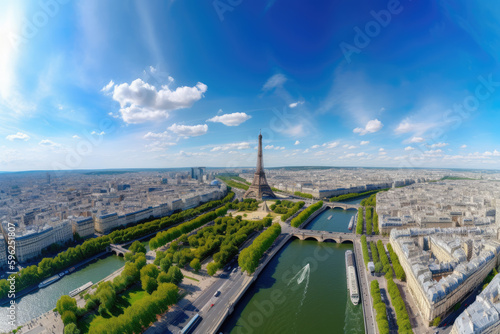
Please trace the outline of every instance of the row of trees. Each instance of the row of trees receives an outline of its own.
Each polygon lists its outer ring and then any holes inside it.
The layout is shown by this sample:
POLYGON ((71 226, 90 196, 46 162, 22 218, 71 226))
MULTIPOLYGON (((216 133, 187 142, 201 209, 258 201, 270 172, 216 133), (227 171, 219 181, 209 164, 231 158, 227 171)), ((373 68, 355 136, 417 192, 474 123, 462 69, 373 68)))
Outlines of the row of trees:
POLYGON ((370 290, 373 301, 373 306, 376 312, 376 320, 378 329, 380 334, 389 334, 389 326, 387 317, 386 306, 384 302, 382 301, 380 291, 379 284, 377 280, 373 280, 371 283, 370 290))
POLYGON ((391 266, 386 252, 382 241, 378 239, 377 243, 377 247, 379 258, 383 266, 383 272, 387 274, 389 272, 390 274, 391 279, 392 277, 392 268, 391 266))
POLYGON ((379 232, 378 215, 376 210, 374 210, 373 213, 373 229, 374 233, 378 235, 379 233, 379 232))
POLYGON ((372 217, 373 209, 372 207, 368 207, 367 209, 366 207, 366 234, 368 235, 372 235, 373 230, 372 229, 372 217))
POLYGON ((238 259, 238 263, 242 270, 247 272, 248 274, 252 274, 257 268, 260 259, 264 253, 273 243, 280 234, 281 232, 281 227, 279 223, 275 223, 257 237, 250 246, 246 248, 241 251, 238 259))
POLYGON ((228 203, 228 209, 238 210, 239 211, 255 211, 257 210, 260 203, 260 202, 255 199, 244 199, 244 200, 240 202, 239 202, 237 198, 234 202, 230 203, 228 203))
POLYGON ((296 227, 300 226, 303 223, 309 218, 312 214, 323 206, 323 201, 320 201, 316 203, 311 205, 304 210, 291 220, 291 226, 296 227))
POLYGON ((366 237, 366 235, 362 235, 361 238, 361 244, 362 248, 363 258, 365 265, 366 269, 367 267, 368 262, 370 262, 368 247, 366 237))
POLYGON ((368 191, 359 193, 350 193, 332 197, 328 200, 331 202, 337 202, 364 196, 372 194, 378 192, 378 190, 370 190, 372 191, 368 191))
POLYGON ((396 276, 399 280, 404 281, 406 280, 406 276, 403 268, 400 263, 399 259, 397 255, 394 251, 391 244, 387 242, 387 249, 388 249, 391 260, 394 270, 396 276))
POLYGON ((363 234, 364 216, 363 208, 359 207, 361 208, 358 208, 357 221, 356 230, 356 234, 363 234))
POLYGON ((398 333, 413 333, 410 322, 405 303, 400 294, 399 288, 397 286, 394 282, 392 278, 387 280, 389 296, 390 294, 392 304, 395 310, 396 315, 397 319, 398 329, 398 333))
POLYGON ((249 185, 246 184, 246 180, 244 183, 240 182, 237 182, 232 179, 232 177, 222 177, 218 176, 218 178, 219 178, 229 186, 232 187, 245 190, 248 190, 249 186, 249 185))
MULTIPOLYGON (((285 222, 286 220, 292 216, 302 208, 305 204, 305 202, 301 201, 294 203, 281 217, 281 221, 285 222)), ((288 202, 290 201, 282 201, 284 202, 288 202)), ((278 213, 277 211, 274 212, 278 213)), ((293 203, 293 202, 289 202, 291 203, 293 203)))
POLYGON ((308 193, 298 192, 300 191, 295 191, 294 194, 296 196, 302 197, 304 198, 313 199, 313 195, 308 193))
MULTIPOLYGON (((217 216, 216 212, 210 212, 197 217, 194 219, 162 232, 159 232, 155 237, 150 240, 149 244, 151 249, 156 249, 180 237, 182 234, 190 232, 211 221, 215 219, 217 216)), ((222 217, 227 212, 227 208, 219 212, 222 217)))
POLYGON ((364 199, 360 202, 361 205, 366 207, 371 206, 376 206, 376 193, 375 193, 370 196, 364 199))
MULTIPOLYGON (((38 265, 33 265, 23 269, 17 274, 10 275, 16 279, 16 291, 20 291, 28 287, 39 283, 46 278, 54 275, 62 270, 100 253, 104 251, 112 243, 121 243, 132 240, 178 223, 229 202, 233 199, 235 193, 231 192, 222 200, 218 200, 209 202, 195 208, 182 211, 173 215, 138 225, 120 229, 104 236, 90 239, 79 245, 69 248, 65 251, 60 253, 54 258, 45 258, 40 261, 38 265)), ((0 281, 0 299, 6 297, 9 290, 9 282, 4 279, 0 281)))

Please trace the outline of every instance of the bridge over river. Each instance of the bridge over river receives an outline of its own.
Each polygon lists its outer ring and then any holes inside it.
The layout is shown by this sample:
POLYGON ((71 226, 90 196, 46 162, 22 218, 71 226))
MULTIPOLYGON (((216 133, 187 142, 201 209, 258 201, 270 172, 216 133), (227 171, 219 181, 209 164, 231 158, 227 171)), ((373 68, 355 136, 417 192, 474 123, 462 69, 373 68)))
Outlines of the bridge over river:
POLYGON ((312 230, 300 229, 296 229, 289 234, 301 240, 313 239, 319 242, 352 243, 353 243, 356 237, 354 233, 333 232, 312 230))

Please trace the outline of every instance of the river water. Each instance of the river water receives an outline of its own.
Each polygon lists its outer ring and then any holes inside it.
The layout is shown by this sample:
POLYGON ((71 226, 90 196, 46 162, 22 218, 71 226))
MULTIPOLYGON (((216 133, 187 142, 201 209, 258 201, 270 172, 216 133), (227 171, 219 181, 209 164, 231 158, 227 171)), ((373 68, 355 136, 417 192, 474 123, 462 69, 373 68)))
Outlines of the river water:
MULTIPOLYGON (((283 247, 262 272, 237 305, 233 313, 221 327, 221 333, 244 334, 254 333, 265 334, 288 333, 347 333, 356 334, 365 332, 361 302, 355 307, 351 302, 348 294, 345 267, 345 251, 353 249, 352 244, 321 243, 311 240, 302 241, 295 239, 283 247)), ((332 209, 324 212, 308 225, 308 229, 342 232, 348 232, 349 219, 356 214, 357 210, 332 209)), ((349 201, 349 203, 358 204, 361 198, 349 201)))
MULTIPOLYGON (((56 303, 60 296, 64 295, 90 281, 96 283, 124 265, 124 259, 115 255, 111 255, 105 258, 96 260, 75 272, 62 278, 58 281, 42 289, 16 300, 17 310, 16 308, 17 324, 21 325, 55 308, 56 303)), ((12 329, 7 323, 8 307, 0 307, 0 333, 7 332, 12 329)))

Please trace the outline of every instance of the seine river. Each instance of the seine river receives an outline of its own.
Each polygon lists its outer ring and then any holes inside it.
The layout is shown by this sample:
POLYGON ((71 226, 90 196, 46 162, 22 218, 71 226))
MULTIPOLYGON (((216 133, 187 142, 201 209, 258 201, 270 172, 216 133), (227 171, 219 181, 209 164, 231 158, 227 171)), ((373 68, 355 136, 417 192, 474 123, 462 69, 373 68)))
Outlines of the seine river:
MULTIPOLYGON (((64 295, 90 281, 96 283, 124 265, 124 258, 112 255, 91 263, 75 272, 44 288, 16 300, 17 309, 16 312, 18 325, 21 325, 55 308, 56 303, 60 296, 64 295)), ((7 332, 12 329, 8 325, 4 319, 7 319, 8 307, 0 307, 0 333, 7 332)))
MULTIPOLYGON (((365 333, 361 303, 354 307, 348 296, 345 267, 345 251, 354 249, 351 244, 320 243, 310 240, 301 241, 296 239, 288 243, 270 262, 237 305, 233 313, 222 326, 221 333, 244 334, 254 333, 265 334, 288 333, 365 333)), ((348 226, 351 217, 356 214, 356 210, 333 209, 325 211, 306 227, 310 229, 349 233, 348 226)), ((361 199, 348 201, 357 205, 361 199)))

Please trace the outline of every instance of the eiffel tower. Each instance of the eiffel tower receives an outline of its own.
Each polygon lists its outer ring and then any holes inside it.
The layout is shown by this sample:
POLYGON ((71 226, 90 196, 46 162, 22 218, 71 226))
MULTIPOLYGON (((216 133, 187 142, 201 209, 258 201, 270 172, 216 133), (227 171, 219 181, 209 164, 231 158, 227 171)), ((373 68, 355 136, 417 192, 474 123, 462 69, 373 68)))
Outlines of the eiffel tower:
POLYGON ((244 195, 243 198, 249 198, 253 197, 257 199, 261 200, 264 195, 274 198, 276 197, 271 188, 268 184, 266 178, 263 166, 262 141, 262 136, 260 132, 258 139, 259 138, 257 169, 255 173, 253 181, 244 195))

